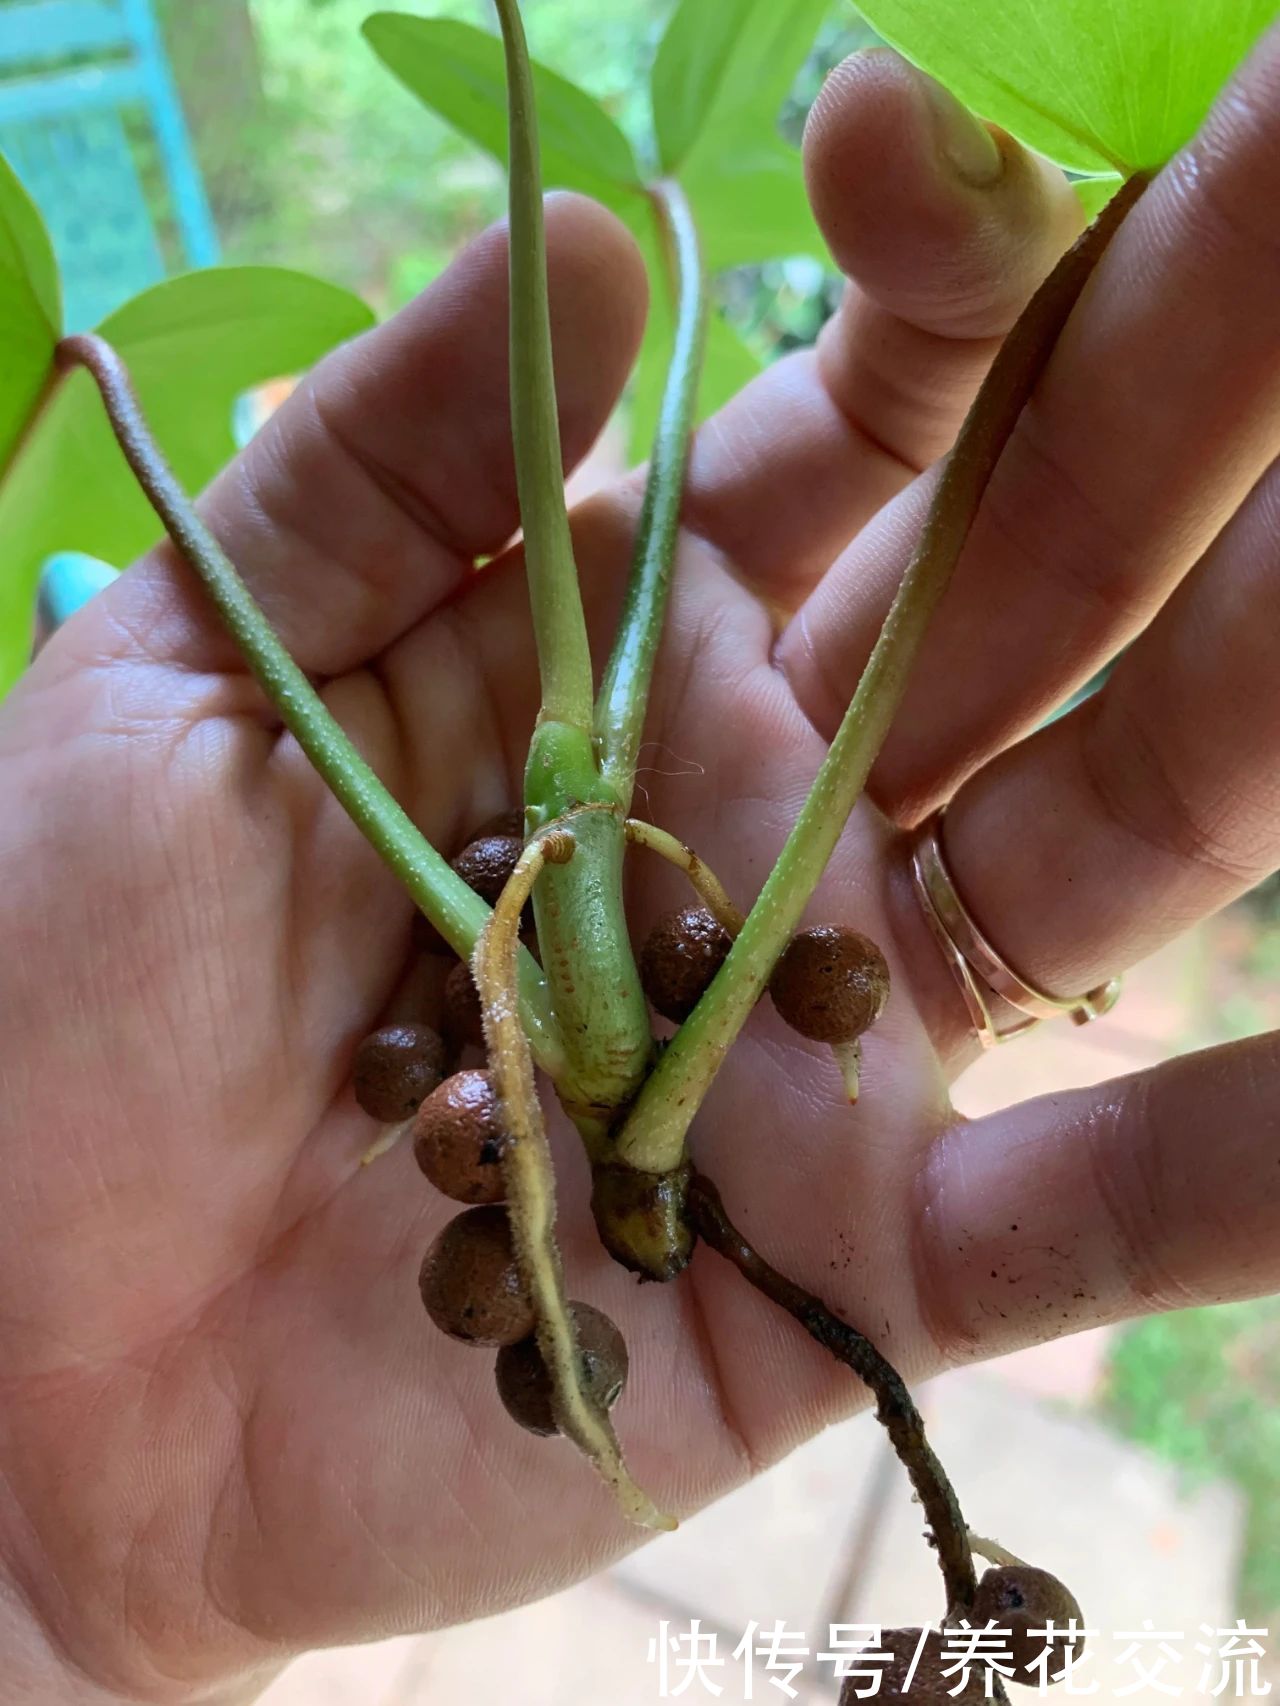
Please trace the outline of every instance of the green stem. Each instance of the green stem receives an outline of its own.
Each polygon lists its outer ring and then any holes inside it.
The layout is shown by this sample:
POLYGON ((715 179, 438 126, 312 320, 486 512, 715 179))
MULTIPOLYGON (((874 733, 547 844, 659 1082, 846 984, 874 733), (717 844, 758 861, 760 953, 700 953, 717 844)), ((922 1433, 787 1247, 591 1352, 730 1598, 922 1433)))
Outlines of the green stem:
POLYGON ((506 56, 510 146, 510 338, 512 430, 530 599, 541 675, 544 718, 585 729, 592 725, 593 673, 567 513, 552 354, 544 216, 532 74, 517 0, 497 0, 506 56))
POLYGON ((764 989, 777 958, 795 930, 865 783, 905 692, 911 668, 932 615, 949 582, 995 466, 1079 296, 1112 236, 1145 186, 1146 178, 1134 178, 1122 189, 1041 286, 1002 347, 948 458, 919 542, 844 719, 783 850, 720 973, 652 1072, 618 1140, 619 1159, 655 1173, 677 1165, 693 1118, 730 1047, 764 989))
POLYGON ((557 1092, 593 1155, 598 1155, 603 1137, 614 1123, 617 1110, 632 1101, 651 1062, 652 1042, 648 1011, 631 947, 622 892, 622 870, 625 845, 624 816, 612 788, 595 772, 592 738, 584 731, 544 721, 535 732, 525 777, 531 831, 552 823, 571 827, 579 850, 569 866, 546 868, 533 894, 539 946, 564 1050, 564 1068, 555 1078, 557 1092))
POLYGON ((574 827, 579 850, 570 868, 548 868, 533 897, 539 944, 566 1058, 555 1087, 589 1146, 597 1145, 620 1107, 632 1099, 648 1065, 651 1043, 647 1011, 631 951, 622 896, 623 810, 615 790, 601 778, 593 736, 593 673, 566 509, 553 370, 545 238, 533 80, 517 0, 497 0, 506 56, 509 107, 512 426, 531 604, 542 680, 542 709, 525 770, 528 825, 532 831, 591 807, 574 827))
POLYGON ((663 229, 678 299, 675 340, 657 428, 627 593, 613 650, 597 700, 595 722, 603 772, 629 810, 655 660, 664 621, 679 530, 679 520, 704 351, 708 309, 707 285, 694 216, 682 189, 671 179, 656 183, 650 191, 663 229))
MULTIPOLYGON (((196 573, 254 675, 284 723, 362 833, 397 876, 425 914, 458 953, 468 959, 490 916, 490 907, 463 882, 423 836, 366 763, 283 646, 237 572, 181 488, 150 433, 121 358, 103 339, 89 334, 65 339, 56 352, 60 370, 84 367, 96 383, 120 449, 178 550, 196 573)), ((562 1053, 544 979, 532 956, 523 953, 520 978, 522 1016, 539 1062, 553 1076, 562 1067, 562 1053)))

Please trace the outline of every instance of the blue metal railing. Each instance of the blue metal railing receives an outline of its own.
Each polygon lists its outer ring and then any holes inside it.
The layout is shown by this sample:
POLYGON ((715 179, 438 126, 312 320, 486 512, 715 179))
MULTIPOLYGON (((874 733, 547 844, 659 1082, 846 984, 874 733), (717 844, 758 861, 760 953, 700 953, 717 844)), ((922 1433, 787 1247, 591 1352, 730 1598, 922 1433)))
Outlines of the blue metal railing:
POLYGON ((139 168, 137 141, 142 138, 153 149, 181 266, 200 267, 217 262, 217 236, 150 0, 0 0, 0 145, 46 218, 64 277, 67 330, 85 329, 166 273, 160 234, 161 214, 139 168))

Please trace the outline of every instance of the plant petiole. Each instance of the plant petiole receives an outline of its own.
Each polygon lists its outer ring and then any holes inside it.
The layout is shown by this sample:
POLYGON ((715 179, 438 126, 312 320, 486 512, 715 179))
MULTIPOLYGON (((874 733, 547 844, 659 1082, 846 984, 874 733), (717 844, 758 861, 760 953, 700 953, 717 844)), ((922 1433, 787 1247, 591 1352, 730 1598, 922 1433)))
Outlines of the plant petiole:
MULTIPOLYGON (((428 842, 364 760, 276 635, 237 571, 180 487, 151 435, 120 356, 100 337, 80 334, 59 344, 56 359, 63 372, 82 366, 96 384, 120 449, 180 554, 197 575, 249 667, 284 723, 359 829, 455 951, 468 958, 491 911, 428 842)), ((563 1054, 544 978, 532 956, 522 951, 520 966, 521 1011, 538 1061, 553 1077, 563 1069, 563 1054)))
POLYGON ((596 703, 595 722, 603 775, 611 782, 626 808, 630 805, 656 655, 664 623, 679 532, 679 520, 706 338, 709 295, 696 224, 685 194, 674 180, 659 180, 650 191, 665 236, 677 301, 675 338, 649 469, 627 592, 613 648, 596 703))
POLYGON ((542 684, 542 718, 585 730, 592 726, 593 672, 566 509, 552 351, 544 212, 539 161, 538 125, 531 68, 517 0, 496 0, 505 48, 509 107, 510 271, 510 342, 512 431, 528 581, 542 684))
POLYGON ((1118 227, 1148 181, 1141 175, 1130 180, 1062 259, 1036 293, 997 355, 946 463, 920 539, 848 709, 789 838, 718 975, 650 1075, 618 1138, 619 1158, 636 1167, 661 1173, 677 1163, 693 1118, 730 1047, 765 988, 777 958, 795 930, 861 792, 907 687, 911 666, 964 545, 993 470, 1079 296, 1118 227))
POLYGON ((529 825, 535 829, 589 806, 597 808, 577 826, 578 851, 571 868, 549 870, 533 895, 539 945, 564 1052, 562 1069, 554 1075, 559 1095, 589 1147, 602 1141, 619 1108, 631 1102, 647 1070, 652 1050, 648 1014, 630 946, 622 897, 623 807, 617 788, 601 776, 594 736, 592 667, 566 508, 552 357, 545 232, 533 81, 517 0, 497 0, 507 69, 510 152, 511 389, 513 438, 528 580, 542 687, 542 704, 526 767, 525 794, 529 825))

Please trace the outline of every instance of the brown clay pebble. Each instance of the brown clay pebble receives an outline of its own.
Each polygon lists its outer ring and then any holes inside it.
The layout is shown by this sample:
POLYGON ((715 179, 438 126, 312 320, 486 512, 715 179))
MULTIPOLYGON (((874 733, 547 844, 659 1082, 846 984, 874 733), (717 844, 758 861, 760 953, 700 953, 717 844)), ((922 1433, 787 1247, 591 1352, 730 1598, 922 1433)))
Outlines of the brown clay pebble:
POLYGON ((661 917, 651 930, 640 954, 640 975, 646 995, 657 1012, 678 1024, 688 1017, 726 959, 732 945, 732 937, 705 907, 689 906, 661 917))
MULTIPOLYGON (((495 1370, 498 1393, 509 1414, 521 1426, 538 1436, 550 1436, 560 1432, 554 1416, 552 1381, 533 1335, 498 1352, 495 1370)), ((628 1371, 628 1352, 621 1332, 607 1315, 582 1302, 568 1305, 577 1331, 583 1382, 590 1395, 605 1411, 612 1408, 624 1389, 628 1371)))
POLYGON ((770 981, 770 992, 779 1015, 794 1029, 811 1040, 832 1044, 850 1043, 872 1026, 881 1015, 889 995, 889 969, 879 948, 866 937, 847 927, 820 926, 797 933, 779 960, 770 981))
POLYGON ((423 1260, 419 1281, 421 1295, 429 1316, 442 1332, 460 1341, 485 1346, 502 1346, 516 1343, 533 1332, 535 1321, 533 1304, 519 1277, 507 1211, 499 1206, 479 1206, 464 1211, 445 1227, 423 1260))
POLYGON ((468 965, 460 961, 450 972, 445 982, 443 993, 444 1027, 447 1040, 455 1049, 468 1045, 483 1047, 485 1042, 481 1001, 468 965))
POLYGON ((357 1050, 353 1072, 355 1095, 363 1111, 385 1124, 408 1119, 441 1081, 445 1063, 445 1049, 441 1037, 428 1026, 417 1024, 393 1024, 382 1028, 365 1038, 357 1050))
POLYGON ((1084 1620, 1080 1606, 1068 1588, 1052 1574, 1031 1565, 1001 1565, 986 1570, 978 1585, 971 1621, 975 1627, 990 1624, 1009 1632, 1008 1650, 1014 1665, 1012 1680, 1037 1687, 1042 1679, 1053 1682, 1062 1676, 1069 1660, 1078 1661, 1085 1644, 1083 1633, 1072 1636, 1064 1632, 1073 1619, 1077 1630, 1083 1630, 1084 1620), (1043 1666, 1038 1662, 1050 1643, 1042 1633, 1050 1623, 1065 1633, 1053 1636, 1049 1660, 1043 1666))
POLYGON ((420 1169, 436 1188, 455 1200, 470 1204, 502 1202, 505 1193, 501 1159, 509 1137, 500 1118, 500 1103, 490 1073, 480 1070, 467 1070, 452 1075, 423 1102, 414 1124, 414 1153, 420 1169))
POLYGON ((520 857, 523 847, 522 839, 512 836, 488 835, 472 841, 452 862, 452 868, 469 886, 492 906, 496 904, 520 857))
POLYGON ((909 1700, 917 1706, 948 1706, 990 1700, 985 1691, 984 1668, 976 1663, 969 1667, 967 1683, 961 1659, 966 1647, 959 1644, 949 1649, 941 1632, 930 1630, 917 1663, 916 1656, 922 1632, 919 1627, 884 1630, 878 1647, 869 1650, 893 1654, 892 1661, 882 1666, 871 1659, 864 1661, 864 1674, 847 1677, 840 1696, 840 1706, 852 1706, 866 1697, 872 1676, 879 1672, 878 1700, 909 1700))

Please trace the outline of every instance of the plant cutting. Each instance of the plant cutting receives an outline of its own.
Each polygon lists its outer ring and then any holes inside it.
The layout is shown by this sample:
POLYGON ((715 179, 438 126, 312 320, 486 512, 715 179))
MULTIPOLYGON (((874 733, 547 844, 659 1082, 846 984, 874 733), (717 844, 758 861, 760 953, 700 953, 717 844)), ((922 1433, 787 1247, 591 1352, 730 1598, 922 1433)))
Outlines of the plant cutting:
MULTIPOLYGON (((413 1030, 375 1037, 361 1052, 358 1093, 373 1118, 410 1128, 422 1168, 467 1206, 426 1254, 420 1283, 429 1316, 454 1338, 497 1348, 501 1401, 542 1435, 553 1425, 591 1459, 633 1519, 656 1528, 668 1521, 627 1469, 610 1413, 626 1378, 620 1345, 589 1303, 566 1298, 556 1234, 555 1183, 535 1065, 578 1130, 595 1177, 595 1214, 606 1249, 648 1280, 677 1284, 699 1238, 867 1383, 921 1499, 945 1582, 944 1624, 1024 1607, 1039 1576, 1006 1557, 979 1583, 972 1538, 903 1383, 870 1339, 788 1279, 729 1220, 718 1187, 697 1168, 697 1108, 764 991, 803 1035, 833 1046, 847 1091, 857 1087, 858 1046, 892 1000, 880 948, 846 926, 802 928, 803 914, 905 694, 912 662, 1000 455, 1097 261, 1147 182, 1140 164, 1033 300, 995 362, 939 482, 929 519, 842 725, 777 862, 752 903, 739 907, 697 852, 633 813, 639 747, 667 596, 707 308, 695 223, 677 186, 655 185, 681 310, 623 616, 597 688, 564 504, 552 378, 534 88, 515 4, 500 6, 510 103, 512 414, 530 601, 542 682, 542 708, 528 755, 521 834, 482 832, 451 862, 426 842, 376 778, 280 644, 160 457, 118 355, 100 335, 61 340, 57 369, 93 378, 128 463, 288 728, 359 827, 407 887, 428 923, 471 970, 486 1052, 474 1079, 440 1078, 445 1041, 413 1030), (622 897, 625 862, 662 857, 686 874, 699 902, 633 945, 622 897), (660 1047, 646 1006, 646 983, 680 1028, 660 1047), (520 940, 531 902, 537 941, 520 940)), ((1060 1614, 1071 1602, 1054 1589, 1040 1602, 1060 1614)))

